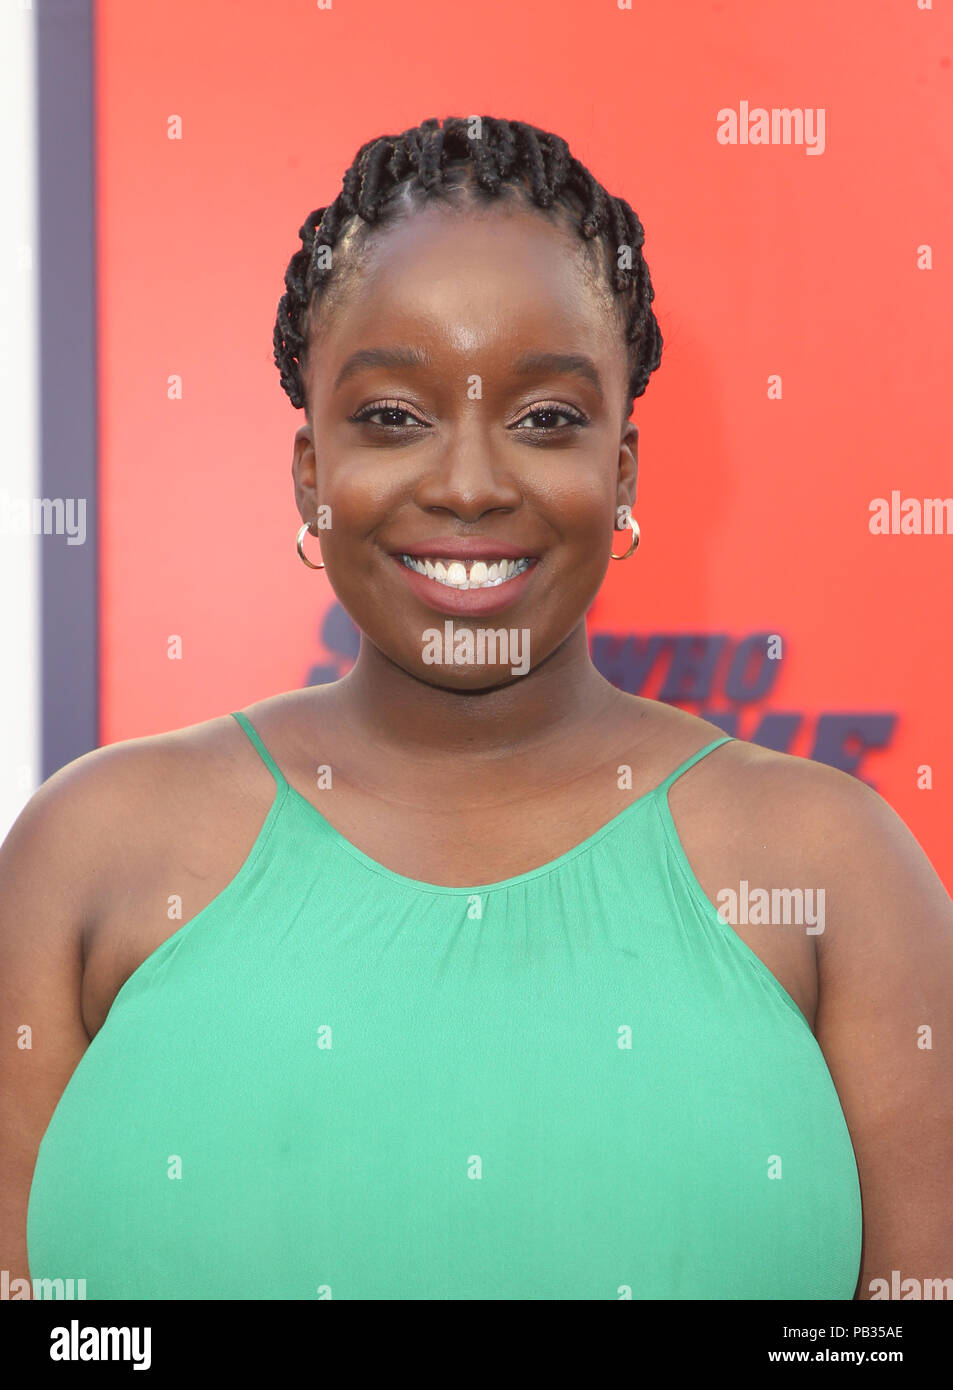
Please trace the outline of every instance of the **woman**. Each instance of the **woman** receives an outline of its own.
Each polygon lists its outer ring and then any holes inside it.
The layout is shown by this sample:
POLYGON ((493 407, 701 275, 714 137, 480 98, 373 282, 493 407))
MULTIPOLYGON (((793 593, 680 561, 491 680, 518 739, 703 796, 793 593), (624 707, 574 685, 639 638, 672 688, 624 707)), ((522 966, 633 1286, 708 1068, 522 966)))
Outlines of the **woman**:
POLYGON ((706 720, 611 687, 590 663, 584 619, 608 568, 615 527, 629 537, 614 559, 636 563, 637 428, 628 419, 661 355, 639 218, 598 184, 558 137, 518 122, 436 120, 361 148, 334 203, 306 220, 279 309, 274 342, 283 389, 306 414, 292 451, 301 556, 326 574, 363 636, 354 669, 335 684, 281 694, 205 724, 100 749, 63 768, 33 796, 2 850, 6 1264, 35 1278, 85 1278, 87 1297, 533 1299, 871 1297, 880 1278, 948 1275, 951 1262, 953 909, 913 835, 873 790, 834 769, 728 738, 706 720), (727 921, 725 892, 745 884, 826 904, 823 921, 727 921), (8 1039, 26 1023, 33 1046, 13 1049, 8 1039))

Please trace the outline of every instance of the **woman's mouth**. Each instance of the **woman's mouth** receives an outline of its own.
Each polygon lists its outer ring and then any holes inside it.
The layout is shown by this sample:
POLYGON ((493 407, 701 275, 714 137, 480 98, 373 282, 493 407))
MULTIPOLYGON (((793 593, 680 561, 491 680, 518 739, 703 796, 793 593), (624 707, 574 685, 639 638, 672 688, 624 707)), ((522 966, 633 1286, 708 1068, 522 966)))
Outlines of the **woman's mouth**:
POLYGON ((479 560, 467 562, 448 559, 433 559, 404 555, 398 558, 407 567, 450 588, 458 590, 465 590, 497 587, 511 580, 528 568, 533 562, 531 556, 515 560, 500 560, 489 563, 479 560))
POLYGON ((536 557, 524 557, 516 559, 457 559, 438 556, 413 556, 395 552, 392 557, 411 590, 427 607, 444 614, 476 617, 495 613, 508 607, 522 594, 538 563, 536 557))

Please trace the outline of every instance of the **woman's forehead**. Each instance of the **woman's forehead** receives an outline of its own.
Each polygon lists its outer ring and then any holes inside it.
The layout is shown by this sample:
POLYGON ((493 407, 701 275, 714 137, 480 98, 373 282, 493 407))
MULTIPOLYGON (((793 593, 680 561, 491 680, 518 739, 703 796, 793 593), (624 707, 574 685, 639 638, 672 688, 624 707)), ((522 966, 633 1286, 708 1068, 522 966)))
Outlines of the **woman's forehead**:
POLYGON ((364 332, 367 326, 389 320, 406 325, 447 322, 459 334, 505 318, 512 327, 548 323, 550 328, 578 332, 588 325, 590 333, 617 333, 615 318, 609 312, 615 298, 605 278, 605 268, 590 244, 561 224, 537 213, 511 206, 505 209, 450 210, 445 207, 418 209, 345 246, 327 288, 319 293, 316 318, 322 321, 324 343, 364 332))

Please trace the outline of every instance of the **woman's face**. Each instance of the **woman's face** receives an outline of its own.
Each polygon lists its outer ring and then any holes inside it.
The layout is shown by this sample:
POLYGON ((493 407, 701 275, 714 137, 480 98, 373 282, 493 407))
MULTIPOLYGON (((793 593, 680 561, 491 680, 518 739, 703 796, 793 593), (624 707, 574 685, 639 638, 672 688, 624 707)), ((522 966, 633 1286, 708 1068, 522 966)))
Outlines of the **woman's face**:
POLYGON ((336 248, 345 278, 317 309, 304 376, 311 423, 298 429, 292 464, 301 519, 331 521, 317 532, 330 584, 343 606, 371 643, 409 674, 441 688, 472 690, 510 683, 549 657, 583 621, 607 570, 618 507, 634 502, 637 430, 626 422, 627 372, 621 318, 593 253, 574 233, 517 204, 462 212, 429 203, 366 237, 361 250, 336 248), (514 632, 522 655, 474 644, 471 656, 460 633, 467 629, 514 632), (495 546, 530 564, 513 579, 503 569, 495 546), (436 578, 407 567, 401 554, 434 561, 436 578), (434 630, 445 640, 449 621, 455 648, 434 643, 434 630), (504 582, 476 588, 494 577, 504 582))

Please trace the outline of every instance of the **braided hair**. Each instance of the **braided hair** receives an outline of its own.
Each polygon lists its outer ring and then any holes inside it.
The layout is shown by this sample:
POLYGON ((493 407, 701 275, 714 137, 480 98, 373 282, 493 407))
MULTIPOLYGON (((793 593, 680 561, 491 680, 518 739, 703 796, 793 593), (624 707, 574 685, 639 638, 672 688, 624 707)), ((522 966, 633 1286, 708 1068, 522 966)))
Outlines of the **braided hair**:
POLYGON ((447 191, 453 183, 448 174, 468 165, 478 188, 493 197, 512 184, 539 208, 563 207, 576 214, 579 236, 588 241, 599 237, 606 251, 610 286, 623 300, 631 402, 643 393, 661 358, 662 336, 651 306, 655 294, 641 250, 645 234, 639 218, 624 199, 612 197, 581 162, 573 157, 565 140, 527 123, 485 117, 429 119, 399 135, 382 135, 363 144, 343 177, 342 190, 329 206, 313 210, 299 230, 302 247, 292 256, 284 277, 286 292, 279 301, 274 332, 274 358, 283 388, 296 408, 306 405, 301 368, 307 349, 312 301, 317 291, 324 292, 330 275, 331 251, 354 216, 367 226, 383 220, 387 206, 398 193, 414 199, 447 191))

